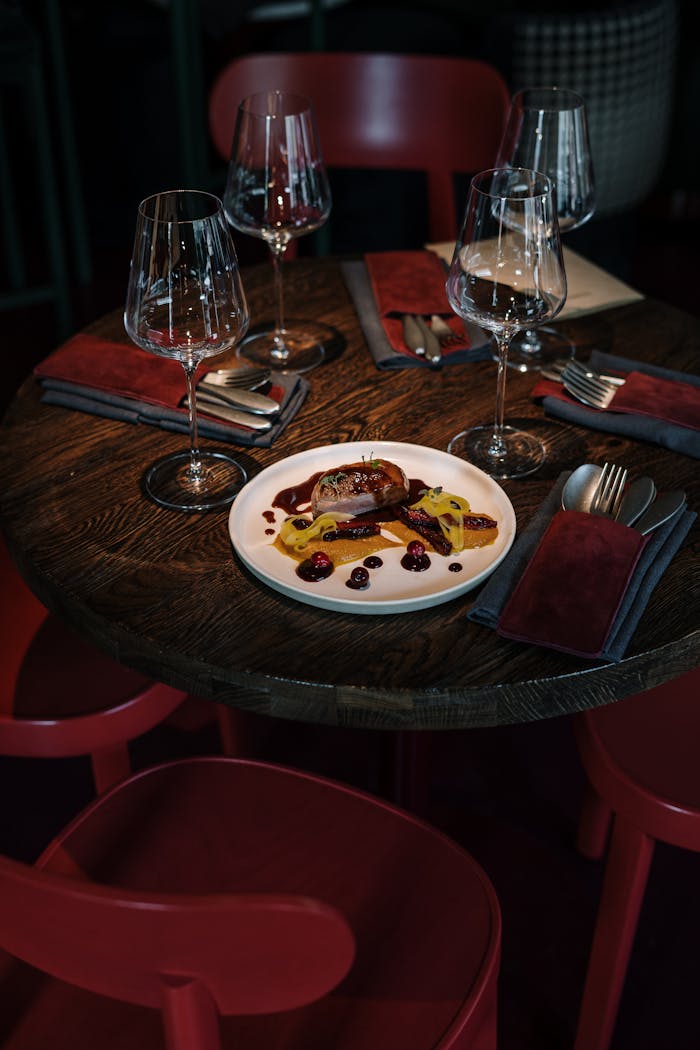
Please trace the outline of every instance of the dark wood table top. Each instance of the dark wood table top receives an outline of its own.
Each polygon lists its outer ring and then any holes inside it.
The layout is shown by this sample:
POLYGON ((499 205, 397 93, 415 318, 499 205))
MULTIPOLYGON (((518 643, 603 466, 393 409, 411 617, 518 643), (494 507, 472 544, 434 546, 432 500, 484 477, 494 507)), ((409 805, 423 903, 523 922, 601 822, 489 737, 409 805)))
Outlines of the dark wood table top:
MULTIPOLYGON (((37 384, 29 378, 18 392, 4 419, 0 457, 0 512, 7 543, 25 579, 44 603, 115 658, 169 684, 235 706, 293 720, 384 729, 437 729, 494 725, 552 717, 603 704, 675 677, 700 663, 700 596, 696 525, 655 590, 622 663, 609 665, 507 640, 465 618, 474 592, 433 608, 396 615, 361 616, 325 611, 283 596, 251 576, 232 553, 227 527, 228 511, 189 515, 163 510, 142 496, 139 479, 157 456, 183 447, 187 439, 150 426, 127 424, 42 404, 37 384)), ((371 360, 336 260, 298 260, 287 264, 285 278, 289 316, 313 316, 338 328, 346 345, 338 356, 307 376, 312 387, 303 408, 271 450, 233 450, 251 476, 289 454, 336 442, 398 440, 445 449, 449 438, 462 427, 492 419, 496 369, 492 362, 386 373, 378 371, 371 360)), ((529 478, 503 482, 522 530, 562 470, 608 459, 655 478, 658 488, 686 488, 691 509, 700 506, 698 461, 650 444, 623 439, 549 419, 529 400, 534 377, 508 370, 507 421, 523 421, 547 440, 546 466, 529 478)), ((652 299, 560 323, 585 352, 592 347, 697 373, 700 359, 700 321, 652 299)), ((245 270, 245 285, 255 322, 273 316, 270 266, 262 265, 245 270)), ((126 341, 119 310, 88 329, 107 338, 126 341)))

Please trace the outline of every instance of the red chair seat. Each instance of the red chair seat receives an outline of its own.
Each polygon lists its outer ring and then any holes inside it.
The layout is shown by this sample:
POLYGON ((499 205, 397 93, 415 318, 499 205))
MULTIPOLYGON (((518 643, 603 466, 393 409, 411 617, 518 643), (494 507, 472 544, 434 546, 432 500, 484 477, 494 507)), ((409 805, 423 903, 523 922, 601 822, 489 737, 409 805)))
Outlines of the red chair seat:
POLYGON ((173 1034, 187 1017, 200 1021, 214 1001, 224 1048, 357 1050, 462 1047, 496 1050, 496 987, 500 948, 500 916, 494 890, 474 860, 444 835, 386 803, 321 778, 266 764, 221 758, 183 760, 144 771, 99 798, 59 836, 36 865, 45 873, 75 875, 79 881, 50 878, 29 869, 38 880, 33 887, 18 881, 21 866, 0 860, 0 945, 56 975, 94 989, 82 991, 13 962, 0 989, 0 1029, 6 1050, 62 1049, 157 1047, 209 1050, 219 1045, 213 1040, 163 1043, 156 1010, 115 1003, 108 995, 155 1006, 166 972, 198 987, 201 999, 184 1010, 164 1002, 165 1027, 173 1034), (228 929, 230 907, 249 908, 248 894, 258 901, 286 897, 322 903, 330 932, 316 939, 293 928, 284 936, 269 927, 247 944, 228 929), (294 1000, 321 950, 329 954, 320 967, 330 990, 307 1005, 279 1008, 280 989, 294 1000), (60 897, 96 889, 103 894, 104 913, 90 920, 66 912, 60 897), (190 943, 185 932, 190 908, 219 901, 222 914, 190 943), (286 953, 295 961, 283 967, 274 961, 286 953), (12 918, 18 908, 34 916, 28 928, 27 916, 12 918), (24 990, 8 999, 7 987, 24 990))
POLYGON ((575 721, 577 741, 589 784, 579 826, 578 847, 583 854, 597 858, 603 851, 612 817, 613 826, 602 893, 579 1018, 575 1050, 605 1050, 610 1044, 656 840, 694 851, 700 851, 700 767, 697 742, 700 737, 700 668, 660 687, 578 716, 575 721))

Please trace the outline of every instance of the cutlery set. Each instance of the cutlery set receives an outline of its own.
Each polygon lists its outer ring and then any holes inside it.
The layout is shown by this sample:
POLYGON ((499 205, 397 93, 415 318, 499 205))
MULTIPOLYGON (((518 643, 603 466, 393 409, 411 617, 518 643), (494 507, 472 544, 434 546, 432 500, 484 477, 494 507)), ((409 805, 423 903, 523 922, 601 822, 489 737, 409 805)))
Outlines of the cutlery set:
POLYGON ((422 315, 403 314, 402 319, 402 326, 404 342, 415 353, 420 356, 424 356, 431 365, 438 367, 442 364, 442 348, 454 345, 464 345, 464 341, 456 334, 440 314, 432 314, 428 322, 422 315))
POLYGON ((599 374, 584 364, 573 359, 555 362, 551 368, 541 372, 544 377, 561 383, 570 394, 586 405, 601 409, 607 409, 619 387, 626 381, 620 377, 599 374))
POLYGON ((686 494, 680 490, 673 490, 657 495, 656 486, 651 478, 641 477, 634 480, 626 488, 627 470, 606 462, 602 468, 593 464, 584 464, 576 469, 567 480, 562 495, 562 508, 568 510, 576 510, 595 515, 610 517, 646 535, 676 515, 685 506, 686 494))
POLYGON ((197 408, 217 418, 261 432, 269 430, 280 410, 280 405, 276 400, 264 394, 258 393, 256 389, 268 381, 271 373, 269 369, 256 368, 230 368, 207 372, 197 384, 196 395, 197 408))

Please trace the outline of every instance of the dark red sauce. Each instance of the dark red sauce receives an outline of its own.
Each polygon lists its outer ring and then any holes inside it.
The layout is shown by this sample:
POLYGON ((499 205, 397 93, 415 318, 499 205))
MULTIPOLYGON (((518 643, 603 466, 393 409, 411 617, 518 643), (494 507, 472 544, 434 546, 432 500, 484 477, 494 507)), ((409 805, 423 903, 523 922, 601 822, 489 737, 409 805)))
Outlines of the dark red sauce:
POLYGON ((382 559, 378 556, 374 555, 371 555, 363 560, 363 565, 369 569, 377 569, 383 565, 382 559))
POLYGON ((462 564, 458 562, 451 562, 448 567, 448 571, 455 573, 461 572, 463 568, 462 564))

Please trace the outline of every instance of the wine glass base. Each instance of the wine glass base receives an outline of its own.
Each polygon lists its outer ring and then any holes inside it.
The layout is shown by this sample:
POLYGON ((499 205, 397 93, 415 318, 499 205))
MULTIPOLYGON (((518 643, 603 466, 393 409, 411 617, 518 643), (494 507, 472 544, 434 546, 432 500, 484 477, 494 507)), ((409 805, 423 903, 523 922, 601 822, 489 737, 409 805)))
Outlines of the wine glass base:
POLYGON ((204 511, 224 506, 232 502, 248 478, 243 467, 226 454, 215 452, 200 452, 199 457, 200 471, 196 477, 191 476, 191 456, 189 450, 169 455, 156 461, 148 470, 144 479, 145 489, 150 498, 160 505, 172 509, 184 511, 204 511))
MULTIPOLYGON (((550 328, 539 328, 531 332, 523 331, 514 336, 509 345, 507 364, 510 368, 521 372, 538 371, 551 365, 554 361, 574 357, 575 345, 560 331, 550 328)), ((497 354, 493 353, 493 359, 498 360, 497 354)))
POLYGON ((546 455, 544 444, 535 436, 508 426, 503 427, 501 443, 494 442, 494 427, 483 425, 460 432, 451 439, 447 448, 448 452, 466 460, 497 480, 525 476, 538 470, 544 462, 546 455))
POLYGON ((271 368, 277 371, 302 373, 317 367, 325 358, 326 348, 336 337, 336 330, 319 322, 300 320, 288 322, 283 329, 283 345, 281 349, 274 335, 274 329, 270 328, 250 333, 239 344, 237 352, 238 356, 257 365, 271 368))

